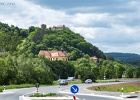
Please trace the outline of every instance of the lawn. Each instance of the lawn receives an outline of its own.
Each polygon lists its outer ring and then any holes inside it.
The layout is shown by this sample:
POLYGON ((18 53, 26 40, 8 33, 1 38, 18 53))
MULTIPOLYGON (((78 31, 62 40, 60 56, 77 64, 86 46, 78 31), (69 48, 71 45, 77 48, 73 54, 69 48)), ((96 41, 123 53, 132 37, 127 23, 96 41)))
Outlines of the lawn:
MULTIPOLYGON (((25 88, 34 87, 36 85, 30 84, 23 84, 19 85, 6 85, 5 87, 6 91, 8 89, 12 89, 25 88)), ((4 86, 0 86, 0 91, 1 93, 4 89, 4 86)))
POLYGON ((88 87, 89 90, 99 91, 103 91, 116 92, 122 92, 122 86, 123 88, 123 92, 128 93, 126 92, 131 92, 140 91, 140 82, 130 82, 128 83, 114 84, 107 85, 97 86, 88 87))
POLYGON ((117 79, 110 79, 108 80, 96 80, 97 83, 102 83, 115 82, 121 82, 117 79))
POLYGON ((30 97, 62 97, 64 95, 60 94, 52 93, 45 94, 39 93, 35 93, 29 96, 30 97))

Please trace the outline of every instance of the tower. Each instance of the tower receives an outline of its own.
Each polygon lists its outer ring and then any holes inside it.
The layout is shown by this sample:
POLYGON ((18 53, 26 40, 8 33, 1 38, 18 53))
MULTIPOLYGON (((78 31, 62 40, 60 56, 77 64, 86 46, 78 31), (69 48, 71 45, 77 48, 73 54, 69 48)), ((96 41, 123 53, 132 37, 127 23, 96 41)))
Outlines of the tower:
POLYGON ((44 29, 46 29, 46 24, 41 24, 41 28, 44 29))

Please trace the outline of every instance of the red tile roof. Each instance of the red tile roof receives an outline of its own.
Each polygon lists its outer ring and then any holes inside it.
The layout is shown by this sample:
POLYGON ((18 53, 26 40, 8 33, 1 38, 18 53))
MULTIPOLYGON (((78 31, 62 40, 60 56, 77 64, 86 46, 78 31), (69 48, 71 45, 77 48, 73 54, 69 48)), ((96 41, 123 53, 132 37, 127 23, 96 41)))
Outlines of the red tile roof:
POLYGON ((38 53, 41 54, 45 54, 45 56, 52 57, 67 57, 67 55, 65 51, 52 51, 42 50, 38 53))

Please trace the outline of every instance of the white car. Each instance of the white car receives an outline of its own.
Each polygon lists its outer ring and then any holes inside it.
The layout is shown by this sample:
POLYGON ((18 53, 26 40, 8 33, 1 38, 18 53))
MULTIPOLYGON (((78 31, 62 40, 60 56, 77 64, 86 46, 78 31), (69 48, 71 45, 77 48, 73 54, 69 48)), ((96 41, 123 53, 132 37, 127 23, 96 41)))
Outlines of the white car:
POLYGON ((69 77, 68 76, 67 81, 74 81, 75 78, 73 77, 69 77))
POLYGON ((60 82, 60 86, 63 85, 68 85, 68 84, 67 80, 62 79, 60 82))
POLYGON ((91 84, 92 82, 92 80, 90 79, 86 79, 85 82, 85 84, 91 84))

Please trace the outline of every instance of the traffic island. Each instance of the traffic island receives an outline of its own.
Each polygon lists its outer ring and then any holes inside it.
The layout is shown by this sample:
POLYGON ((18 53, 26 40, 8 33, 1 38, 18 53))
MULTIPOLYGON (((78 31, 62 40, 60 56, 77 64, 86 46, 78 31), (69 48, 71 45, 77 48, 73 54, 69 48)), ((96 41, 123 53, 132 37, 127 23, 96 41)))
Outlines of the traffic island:
MULTIPOLYGON (((41 94, 43 93, 35 93, 31 94, 25 95, 19 97, 19 100, 73 100, 73 98, 74 97, 65 95, 61 94, 51 93, 46 94, 46 93, 41 94)), ((76 100, 79 100, 79 98, 76 98, 76 100)))

